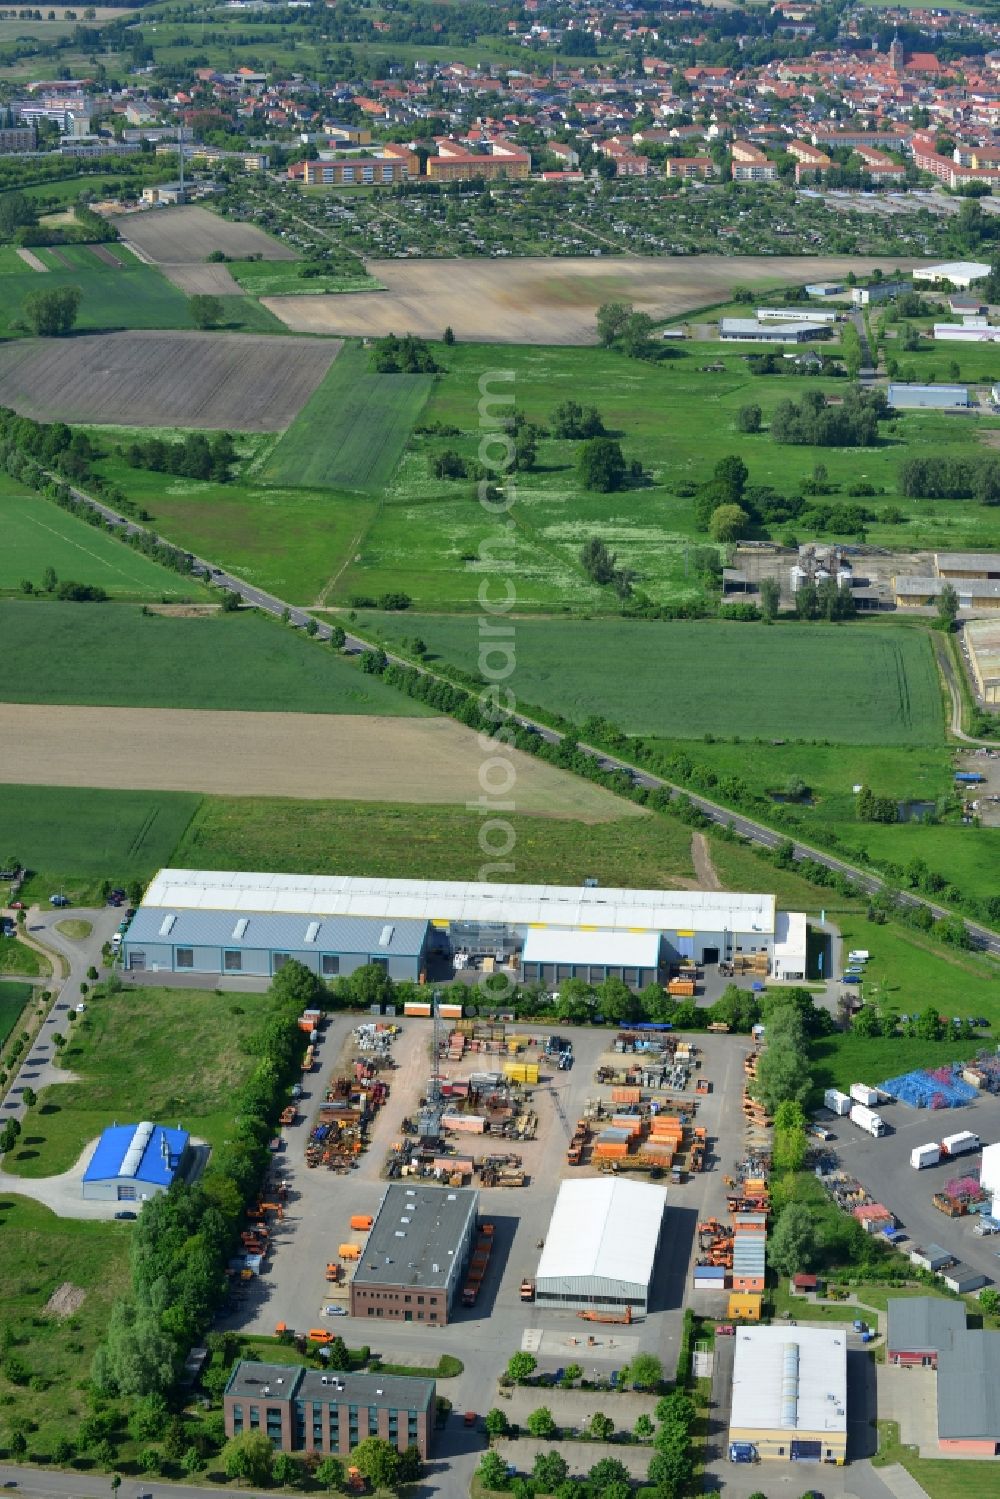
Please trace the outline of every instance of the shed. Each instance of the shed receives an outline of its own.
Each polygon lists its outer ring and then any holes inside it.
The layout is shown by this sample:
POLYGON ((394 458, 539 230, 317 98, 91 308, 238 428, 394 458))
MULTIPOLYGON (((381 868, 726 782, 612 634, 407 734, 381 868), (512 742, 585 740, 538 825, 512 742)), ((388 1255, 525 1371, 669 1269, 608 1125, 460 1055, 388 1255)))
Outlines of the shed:
POLYGON ((894 409, 912 409, 955 410, 968 408, 970 404, 969 392, 966 386, 890 383, 887 390, 887 404, 894 409))
POLYGON ((988 1276, 975 1270, 961 1262, 950 1267, 938 1272, 943 1283, 950 1289, 958 1294, 966 1294, 981 1288, 988 1283, 988 1276))
POLYGON ((815 1293, 819 1287, 819 1279, 815 1274, 799 1272, 792 1277, 792 1289, 799 1293, 815 1293))
POLYGON ((666 1205, 666 1190, 658 1186, 608 1177, 564 1182, 560 1186, 536 1274, 536 1303, 559 1310, 601 1308, 622 1313, 628 1307, 635 1313, 647 1312, 666 1205))
POLYGON ((887 1358, 892 1363, 936 1367, 941 1350, 951 1346, 956 1337, 964 1334, 966 1327, 966 1313, 963 1304, 940 1296, 929 1297, 894 1297, 887 1302, 887 1358))
POLYGON ((177 1174, 185 1166, 189 1145, 189 1133, 179 1126, 173 1129, 144 1121, 137 1124, 114 1125, 104 1130, 85 1169, 82 1184, 82 1197, 90 1201, 140 1203, 167 1190, 177 1174))

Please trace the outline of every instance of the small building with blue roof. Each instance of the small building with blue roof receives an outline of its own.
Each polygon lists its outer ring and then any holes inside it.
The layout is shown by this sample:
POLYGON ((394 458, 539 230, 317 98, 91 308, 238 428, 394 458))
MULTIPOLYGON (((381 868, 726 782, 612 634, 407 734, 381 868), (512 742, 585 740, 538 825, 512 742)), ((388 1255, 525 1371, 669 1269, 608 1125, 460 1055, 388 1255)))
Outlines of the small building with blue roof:
POLYGON ((144 1121, 136 1124, 112 1125, 103 1132, 84 1173, 82 1187, 83 1199, 94 1201, 140 1203, 167 1190, 174 1179, 188 1164, 190 1136, 182 1127, 171 1128, 144 1121))

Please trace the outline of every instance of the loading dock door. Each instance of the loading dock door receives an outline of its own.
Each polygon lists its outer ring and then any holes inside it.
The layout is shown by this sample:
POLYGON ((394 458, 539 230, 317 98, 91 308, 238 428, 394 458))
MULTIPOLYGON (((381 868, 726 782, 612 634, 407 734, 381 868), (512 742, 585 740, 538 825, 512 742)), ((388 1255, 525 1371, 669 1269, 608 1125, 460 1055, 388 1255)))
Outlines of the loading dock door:
POLYGON ((706 947, 703 949, 702 962, 707 965, 719 963, 719 951, 718 947, 706 947))
POLYGON ((821 1461, 822 1445, 820 1441, 793 1440, 791 1444, 790 1455, 792 1461, 821 1461))

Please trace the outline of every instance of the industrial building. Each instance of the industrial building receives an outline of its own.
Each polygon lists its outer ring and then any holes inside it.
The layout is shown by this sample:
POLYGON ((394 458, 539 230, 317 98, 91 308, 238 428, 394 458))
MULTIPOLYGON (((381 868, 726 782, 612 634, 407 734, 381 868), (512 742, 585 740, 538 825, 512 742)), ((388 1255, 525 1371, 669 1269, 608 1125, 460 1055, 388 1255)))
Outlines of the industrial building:
POLYGON ((433 1427, 436 1388, 435 1380, 379 1373, 329 1372, 298 1366, 241 1360, 234 1366, 223 1395, 224 1428, 228 1439, 254 1430, 266 1434, 276 1451, 346 1455, 370 1436, 383 1439, 401 1451, 415 1445, 423 1459, 428 1458, 433 1427))
POLYGON ((895 410, 918 410, 922 409, 945 410, 967 409, 971 404, 968 389, 964 386, 929 385, 890 383, 887 389, 887 404, 895 410))
POLYGON ((990 325, 985 318, 970 316, 961 323, 934 323, 933 328, 933 337, 935 341, 952 341, 982 343, 991 343, 1000 342, 1000 327, 990 325))
POLYGON ((471 1188, 442 1189, 436 1185, 427 1186, 392 1183, 387 1187, 350 1285, 351 1316, 410 1322, 422 1322, 442 1326, 449 1321, 467 1264, 476 1227, 479 1193, 471 1188))
POLYGON ((829 336, 830 328, 826 322, 808 320, 804 317, 794 322, 764 322, 754 318, 722 317, 720 324, 720 339, 724 341, 757 342, 780 344, 787 343, 799 343, 829 336))
POLYGON ((915 268, 912 273, 914 282, 937 283, 946 281, 960 290, 966 290, 975 282, 985 279, 990 273, 990 264, 965 261, 956 261, 915 268))
POLYGON ((912 281, 891 281, 883 280, 851 289, 851 300, 854 306, 862 307, 892 300, 913 290, 912 281))
POLYGON ((555 1309, 623 1311, 628 1307, 633 1315, 647 1313, 666 1204, 665 1188, 607 1176, 595 1179, 564 1181, 560 1187, 537 1270, 535 1299, 537 1304, 555 1309))
POLYGON ((528 980, 556 983, 576 976, 594 984, 614 975, 637 989, 669 977, 670 966, 686 959, 708 964, 751 956, 769 966, 780 957, 784 976, 806 972, 805 924, 778 917, 773 895, 718 892, 629 890, 588 884, 579 886, 518 885, 164 869, 154 878, 123 940, 123 962, 126 970, 269 977, 293 957, 323 977, 343 976, 368 963, 380 963, 394 980, 419 980, 433 963, 442 978, 453 964, 507 965, 528 980))
POLYGON ((928 1297, 924 1298, 894 1298, 888 1302, 887 1356, 891 1363, 936 1369, 938 1444, 940 1451, 955 1455, 994 1456, 1000 1451, 1000 1333, 967 1329, 965 1308, 960 1302, 928 1297))
POLYGON ((85 1200, 113 1203, 140 1203, 167 1190, 177 1174, 188 1165, 189 1133, 180 1127, 169 1128, 145 1121, 137 1124, 114 1125, 104 1130, 85 1169, 82 1184, 82 1195, 85 1200))
POLYGON ((1000 553, 945 553, 935 553, 935 572, 934 576, 901 575, 893 579, 895 600, 898 607, 920 607, 934 604, 947 585, 951 584, 958 594, 959 608, 964 611, 1000 608, 1000 553))
POLYGON ((1000 579, 1000 553, 942 552, 937 552, 935 556, 935 569, 939 577, 950 581, 960 588, 965 581, 977 581, 985 579, 1000 579))
MULTIPOLYGON (((756 317, 759 322, 799 323, 803 321, 803 309, 799 308, 757 308, 756 317)), ((826 325, 834 325, 842 315, 836 310, 810 310, 808 314, 808 322, 826 325)))
POLYGON ((799 1326, 737 1327, 735 1344, 729 1442, 750 1445, 761 1460, 845 1462, 847 1442, 847 1337, 845 1328, 828 1329, 799 1326))

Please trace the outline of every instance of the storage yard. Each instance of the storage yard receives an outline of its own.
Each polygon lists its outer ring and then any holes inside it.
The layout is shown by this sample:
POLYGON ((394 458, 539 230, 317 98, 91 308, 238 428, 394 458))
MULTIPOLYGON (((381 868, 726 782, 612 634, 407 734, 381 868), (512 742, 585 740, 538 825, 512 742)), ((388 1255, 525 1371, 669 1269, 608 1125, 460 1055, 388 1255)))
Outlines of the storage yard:
MULTIPOLYGON (((349 1341, 363 1300, 365 1324, 380 1319, 379 1345, 391 1344, 394 1357, 420 1358, 424 1348, 458 1352, 477 1377, 466 1328, 502 1314, 510 1347, 535 1345, 540 1369, 566 1361, 575 1343, 607 1371, 625 1348, 654 1350, 668 1363, 676 1355, 682 1303, 688 1297, 700 1222, 727 1214, 729 1202, 748 1205, 736 1181, 740 1162, 762 1163, 747 1144, 761 1135, 740 1107, 746 1037, 698 1036, 697 1047, 671 1036, 672 1055, 650 1034, 576 1029, 571 1044, 537 1027, 446 1021, 439 1025, 440 1065, 434 1073, 434 1022, 420 1015, 358 1023, 356 1017, 339 1016, 308 1041, 310 1065, 273 1149, 272 1190, 261 1205, 268 1249, 257 1272, 234 1283, 228 1326, 269 1334, 280 1324, 298 1333, 340 1331, 349 1341), (629 1191, 654 1188, 665 1206, 647 1305, 605 1307, 592 1293, 564 1310, 534 1300, 557 1251, 553 1211, 561 1180, 575 1192, 592 1190, 613 1216, 629 1191), (351 1288, 378 1248, 373 1232, 388 1190, 404 1202, 407 1194, 476 1198, 465 1273, 454 1287, 453 1305, 429 1344, 417 1303, 374 1301, 372 1286, 362 1298, 351 1288), (646 1160, 634 1140, 653 1141, 653 1121, 660 1117, 681 1120, 679 1145, 646 1160), (598 1142, 615 1117, 630 1137, 624 1153, 595 1157, 598 1142), (572 1144, 579 1120, 587 1120, 587 1144, 574 1160, 572 1144), (691 1169, 695 1130, 701 1131, 703 1170, 691 1169)), ((492 1405, 496 1368, 484 1353, 482 1399, 492 1405)), ((381 1267, 378 1288, 383 1294, 417 1294, 386 1279, 397 1271, 381 1267)), ((728 1299, 710 1294, 708 1310, 724 1312, 728 1299)))

